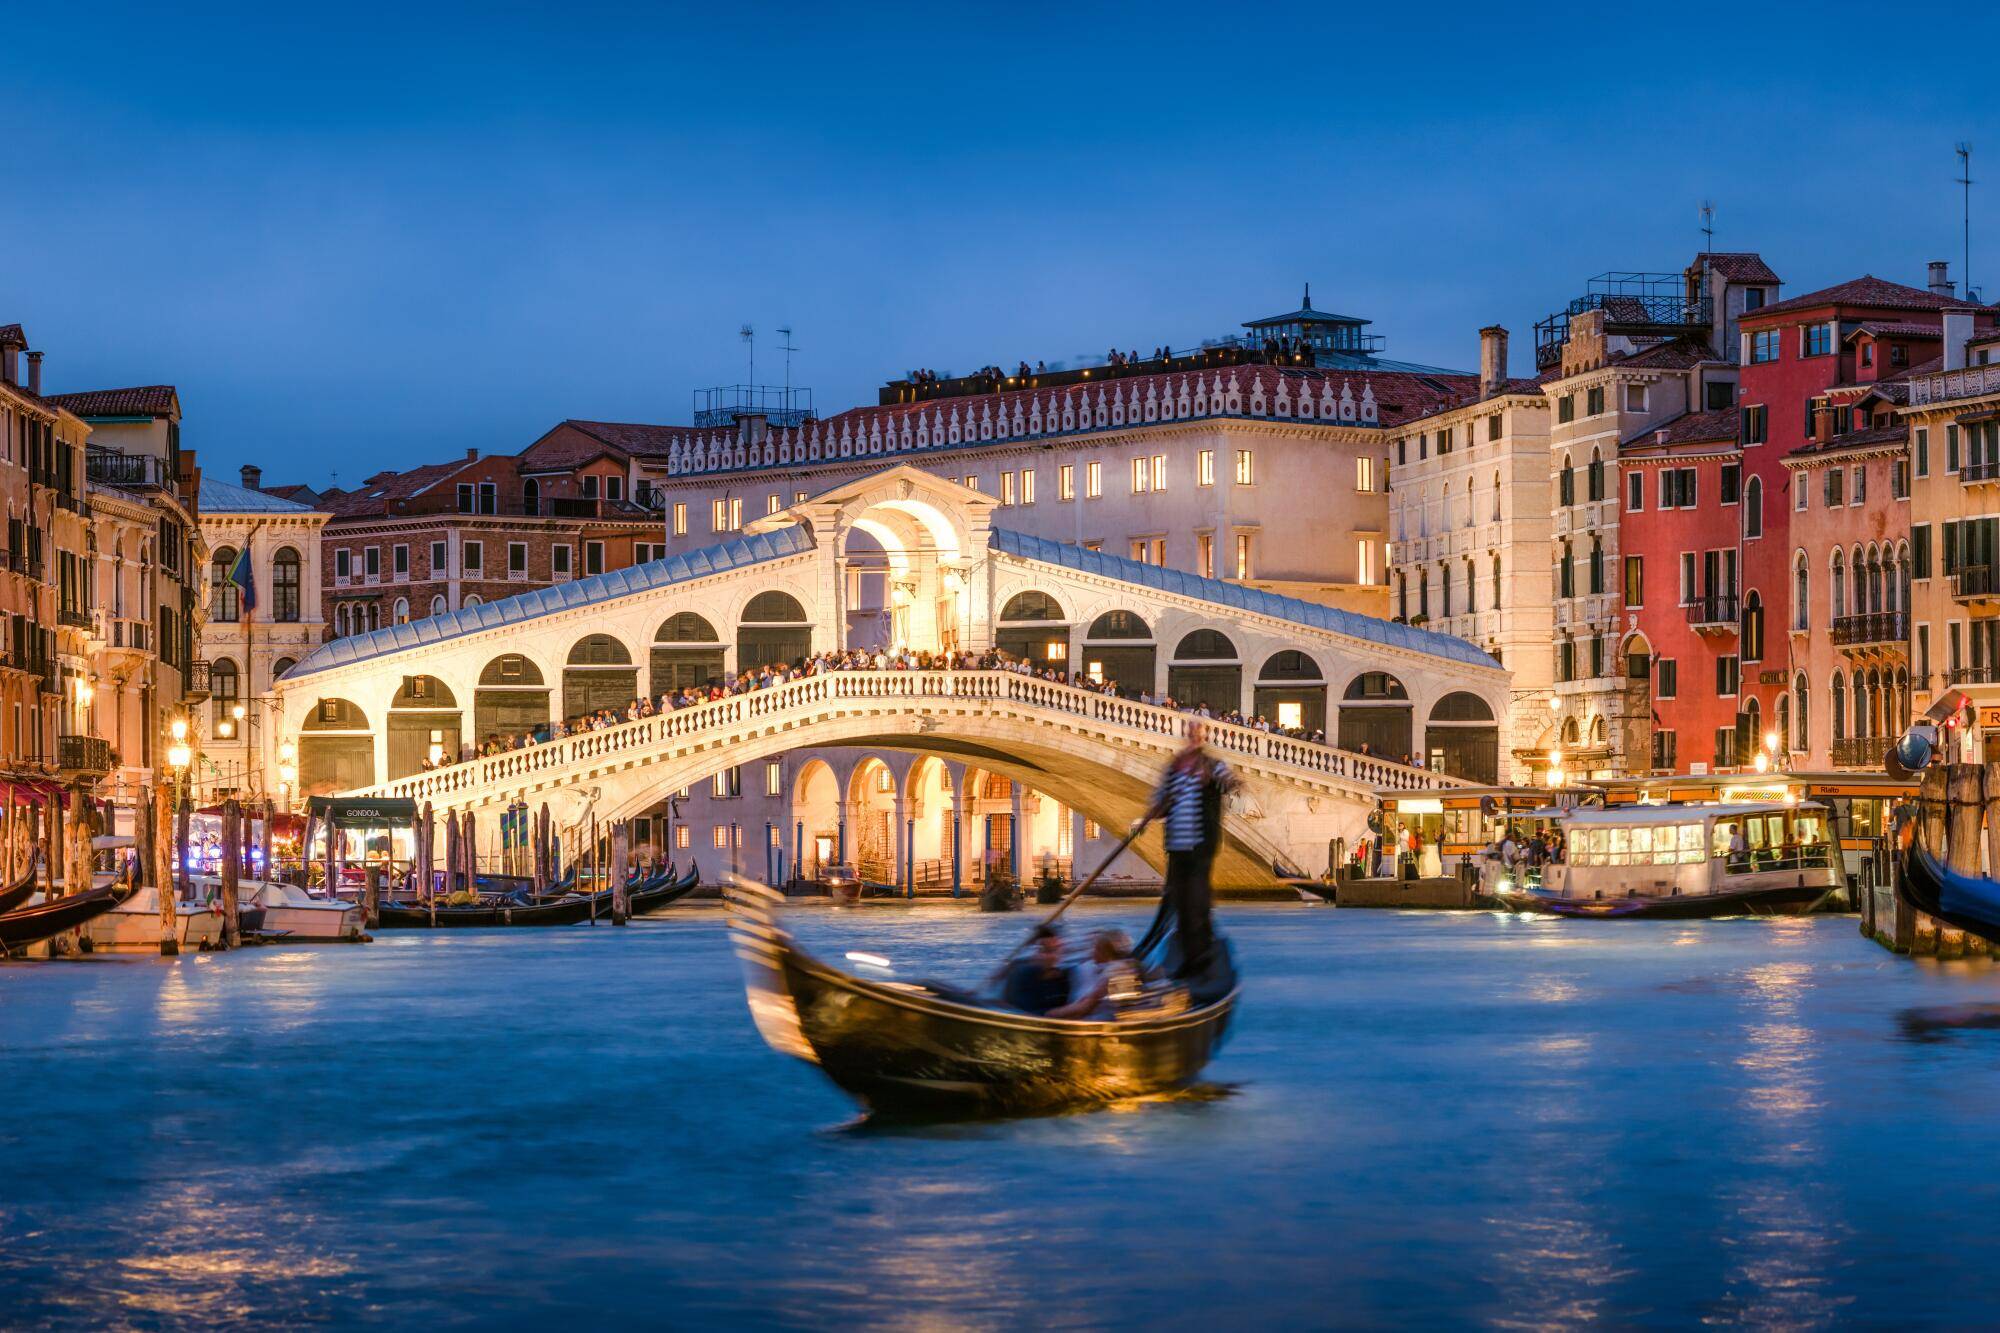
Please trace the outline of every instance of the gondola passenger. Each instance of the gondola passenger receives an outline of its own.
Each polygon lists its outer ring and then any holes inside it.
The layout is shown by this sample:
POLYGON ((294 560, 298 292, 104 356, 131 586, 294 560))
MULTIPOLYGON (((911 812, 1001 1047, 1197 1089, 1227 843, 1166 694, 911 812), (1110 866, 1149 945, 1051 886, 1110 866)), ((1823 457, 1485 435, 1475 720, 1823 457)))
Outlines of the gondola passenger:
POLYGON ((1055 926, 1045 923, 1035 929, 1033 953, 1010 966, 1002 988, 1002 997, 1009 1006, 1031 1014, 1044 1015, 1069 1003, 1072 985, 1071 969, 1063 961, 1063 939, 1055 926))

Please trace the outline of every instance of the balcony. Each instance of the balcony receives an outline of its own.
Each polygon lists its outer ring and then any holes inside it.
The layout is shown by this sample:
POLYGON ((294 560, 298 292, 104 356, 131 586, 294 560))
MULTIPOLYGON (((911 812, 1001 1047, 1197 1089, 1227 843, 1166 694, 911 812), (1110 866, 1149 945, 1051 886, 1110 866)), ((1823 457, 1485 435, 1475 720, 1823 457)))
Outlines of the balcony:
POLYGON ((1917 406, 2000 393, 2000 363, 1913 377, 1909 382, 1910 405, 1917 406))
POLYGON ((1716 593, 1703 596, 1684 604, 1687 623, 1699 632, 1736 632, 1739 625, 1739 600, 1735 593, 1716 593))
POLYGON ((77 775, 101 776, 115 766, 117 761, 108 741, 98 737, 64 735, 58 737, 58 769, 65 774, 77 775))
POLYGON ((1996 580, 1993 567, 1989 565, 1966 565, 1959 568, 1951 577, 1952 596, 1954 600, 1980 603, 2000 600, 2000 580, 1996 580))
POLYGON ((1832 624, 1832 643, 1841 649, 1862 650, 1885 648, 1901 650, 1908 639, 1906 614, 1899 611, 1870 613, 1837 617, 1832 624))
POLYGON ((205 659, 196 659, 185 666, 182 694, 183 701, 191 704, 206 701, 210 694, 210 663, 205 659))
POLYGON ((133 455, 105 448, 89 448, 86 455, 86 477, 91 483, 137 490, 165 490, 171 486, 163 460, 145 455, 133 455))
POLYGON ((1890 737, 1836 738, 1832 743, 1832 759, 1835 767, 1876 767, 1882 764, 1893 741, 1890 737))
POLYGON ((1535 325, 1537 368, 1546 369, 1560 363, 1571 319, 1590 311, 1602 311, 1606 335, 1672 338, 1708 333, 1712 317, 1712 304, 1708 296, 1689 296, 1687 280, 1678 273, 1608 272, 1588 280, 1586 293, 1535 325))
POLYGON ((95 620, 90 610, 66 606, 58 609, 57 620, 60 625, 88 630, 94 628, 95 620))
POLYGON ((1995 668, 1990 665, 1976 665, 1951 668, 1944 673, 1946 685, 1951 687, 1993 684, 1996 678, 1995 668))
POLYGON ((1977 459, 1967 459, 1961 463, 1958 475, 1961 485, 1968 486, 2000 482, 2000 457, 1977 459))
POLYGON ((143 654, 147 652, 151 639, 151 626, 147 621, 111 616, 99 611, 92 630, 100 651, 105 651, 143 654))

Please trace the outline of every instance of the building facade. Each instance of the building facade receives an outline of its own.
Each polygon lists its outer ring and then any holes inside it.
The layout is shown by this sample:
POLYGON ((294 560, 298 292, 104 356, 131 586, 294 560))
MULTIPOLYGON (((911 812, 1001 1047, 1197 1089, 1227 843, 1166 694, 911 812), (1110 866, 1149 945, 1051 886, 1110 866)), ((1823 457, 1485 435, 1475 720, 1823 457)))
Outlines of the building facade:
POLYGON ((58 659, 58 594, 56 574, 65 551, 58 544, 62 533, 71 538, 67 553, 72 561, 80 547, 74 514, 58 524, 59 471, 74 477, 89 430, 81 420, 41 394, 41 351, 31 351, 21 325, 0 326, 0 493, 6 496, 8 534, 5 560, 0 562, 0 614, 4 614, 5 634, 0 636, 0 761, 7 781, 18 791, 32 793, 57 775, 60 729, 76 724, 66 705, 58 659))

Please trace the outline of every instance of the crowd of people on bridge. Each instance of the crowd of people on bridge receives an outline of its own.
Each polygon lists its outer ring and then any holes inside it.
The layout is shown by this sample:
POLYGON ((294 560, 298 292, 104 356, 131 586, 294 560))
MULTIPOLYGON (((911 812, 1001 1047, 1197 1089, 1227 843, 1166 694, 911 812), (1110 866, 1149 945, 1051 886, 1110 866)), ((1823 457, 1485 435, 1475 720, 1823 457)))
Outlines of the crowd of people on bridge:
MULTIPOLYGON (((923 651, 907 649, 850 649, 815 653, 789 664, 773 663, 739 672, 735 676, 634 698, 622 707, 604 707, 514 733, 488 735, 475 746, 465 746, 457 758, 423 763, 425 770, 451 762, 489 757, 761 690, 836 671, 1007 671, 1108 696, 1127 697, 1143 704, 1171 709, 1191 716, 1322 745, 1329 743, 1323 730, 1281 726, 1262 715, 1233 709, 1213 710, 1206 703, 1181 701, 1168 694, 1122 689, 1118 681, 1041 665, 996 647, 980 651, 923 651)), ((1373 756, 1409 764, 1409 757, 1373 756)), ((1371 753, 1364 744, 1359 753, 1371 753)))

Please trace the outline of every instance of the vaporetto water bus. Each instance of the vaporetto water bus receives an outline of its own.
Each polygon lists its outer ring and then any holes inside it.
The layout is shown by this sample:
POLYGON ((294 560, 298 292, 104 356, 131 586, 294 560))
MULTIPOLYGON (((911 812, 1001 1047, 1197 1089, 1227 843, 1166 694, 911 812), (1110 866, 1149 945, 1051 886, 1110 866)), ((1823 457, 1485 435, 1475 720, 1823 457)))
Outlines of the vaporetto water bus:
POLYGON ((1570 916, 1683 918, 1805 913, 1838 901, 1845 881, 1830 833, 1830 811, 1820 804, 1777 801, 1704 804, 1670 803, 1572 809, 1561 817, 1564 859, 1542 866, 1539 886, 1509 882, 1501 898, 1511 908, 1570 916))

